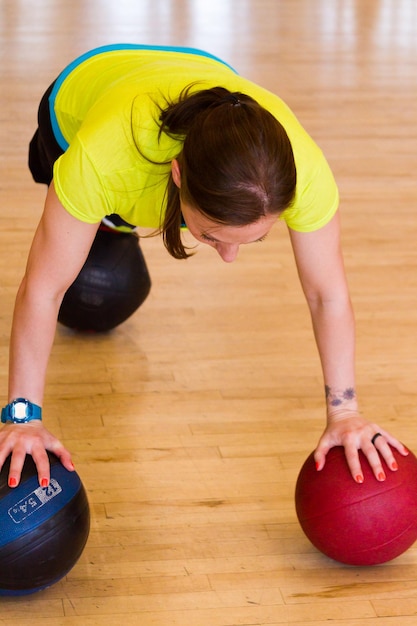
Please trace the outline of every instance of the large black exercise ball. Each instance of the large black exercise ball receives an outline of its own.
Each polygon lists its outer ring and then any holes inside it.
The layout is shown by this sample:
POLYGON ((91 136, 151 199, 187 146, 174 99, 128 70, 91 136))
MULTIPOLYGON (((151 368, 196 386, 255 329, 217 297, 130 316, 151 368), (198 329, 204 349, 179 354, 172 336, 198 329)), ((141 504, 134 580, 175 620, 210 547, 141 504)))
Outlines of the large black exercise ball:
POLYGON ((134 313, 144 301, 149 293, 151 285, 149 273, 136 234, 113 231, 99 228, 87 259, 77 278, 67 291, 63 299, 58 316, 59 322, 68 327, 80 331, 104 332, 112 329, 123 322, 134 313))
POLYGON ((27 456, 25 462, 20 483, 15 489, 8 486, 8 476, 10 464, 10 456, 6 460, 0 473, 0 595, 22 595, 34 593, 52 585, 64 577, 73 567, 81 555, 88 538, 90 526, 90 510, 85 489, 78 474, 66 470, 55 455, 48 453, 51 466, 51 479, 48 487, 40 487, 36 467, 31 456, 27 456))

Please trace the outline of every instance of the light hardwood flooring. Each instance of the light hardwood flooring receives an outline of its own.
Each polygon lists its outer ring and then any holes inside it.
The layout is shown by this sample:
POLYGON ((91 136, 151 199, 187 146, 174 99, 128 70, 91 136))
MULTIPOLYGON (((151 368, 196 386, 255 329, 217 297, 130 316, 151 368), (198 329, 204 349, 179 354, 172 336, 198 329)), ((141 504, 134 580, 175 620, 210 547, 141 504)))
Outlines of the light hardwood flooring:
MULTIPOLYGON (((142 241, 153 281, 150 297, 134 317, 107 336, 79 336, 59 326, 50 365, 45 403, 45 422, 72 450, 76 467, 87 488, 92 511, 92 529, 86 549, 77 565, 64 580, 43 593, 19 599, 0 598, 0 623, 9 626, 327 626, 415 626, 417 622, 417 547, 388 564, 367 569, 342 566, 319 554, 302 534, 294 510, 294 486, 301 464, 315 446, 324 424, 322 379, 307 310, 299 286, 286 230, 280 225, 264 243, 243 248, 237 261, 229 266, 204 245, 187 263, 170 259, 158 238, 142 241)), ((391 430, 412 449, 417 450, 416 336, 417 318, 417 3, 407 0, 2 0, 0 8, 0 382, 5 402, 7 378, 7 346, 14 299, 33 232, 41 212, 45 189, 32 183, 26 164, 27 144, 35 127, 37 106, 42 93, 66 63, 92 47, 115 42, 194 46, 221 56, 243 74, 284 98, 327 155, 340 187, 346 265, 357 318, 358 339, 357 372, 363 413, 391 430)))

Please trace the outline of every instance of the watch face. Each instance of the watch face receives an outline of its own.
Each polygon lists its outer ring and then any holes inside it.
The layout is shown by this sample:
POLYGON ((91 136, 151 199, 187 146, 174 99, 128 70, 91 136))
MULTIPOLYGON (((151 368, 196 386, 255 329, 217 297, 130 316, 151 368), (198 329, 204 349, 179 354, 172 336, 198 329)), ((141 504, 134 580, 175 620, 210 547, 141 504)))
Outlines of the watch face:
POLYGON ((17 420, 24 420, 28 417, 27 410, 27 403, 23 402, 16 402, 14 405, 14 418, 17 420))

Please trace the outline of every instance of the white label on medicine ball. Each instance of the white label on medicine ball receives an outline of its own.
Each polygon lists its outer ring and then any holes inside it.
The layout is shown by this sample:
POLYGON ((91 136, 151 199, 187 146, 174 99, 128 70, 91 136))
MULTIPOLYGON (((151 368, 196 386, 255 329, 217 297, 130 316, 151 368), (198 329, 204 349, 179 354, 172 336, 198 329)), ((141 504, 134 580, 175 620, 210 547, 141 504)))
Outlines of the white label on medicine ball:
POLYGON ((8 514, 16 524, 21 522, 36 511, 53 498, 63 491, 56 479, 51 478, 50 483, 46 488, 39 487, 8 509, 8 514))

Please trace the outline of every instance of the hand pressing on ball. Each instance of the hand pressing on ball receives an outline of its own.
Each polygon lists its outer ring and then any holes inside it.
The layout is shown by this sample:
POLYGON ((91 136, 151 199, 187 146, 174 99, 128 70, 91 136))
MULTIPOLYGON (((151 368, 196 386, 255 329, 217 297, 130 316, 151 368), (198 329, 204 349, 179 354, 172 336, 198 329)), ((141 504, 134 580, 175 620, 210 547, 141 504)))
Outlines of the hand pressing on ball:
POLYGON ((53 452, 60 460, 64 467, 71 472, 74 468, 70 453, 57 438, 52 435, 38 420, 23 424, 15 424, 7 423, 0 431, 0 470, 10 453, 11 458, 8 482, 9 487, 15 487, 19 484, 26 455, 31 455, 37 467, 39 483, 42 487, 48 486, 50 479, 50 467, 46 450, 53 452))
POLYGON ((346 459, 353 478, 357 483, 362 483, 364 479, 359 457, 359 449, 365 455, 377 480, 382 481, 386 478, 385 472, 381 460, 385 461, 387 467, 392 471, 396 471, 399 467, 392 453, 391 446, 404 456, 408 456, 408 452, 401 442, 375 424, 367 421, 357 411, 345 409, 329 413, 327 426, 314 453, 317 471, 320 471, 325 466, 326 455, 331 448, 337 446, 344 446, 346 459))

